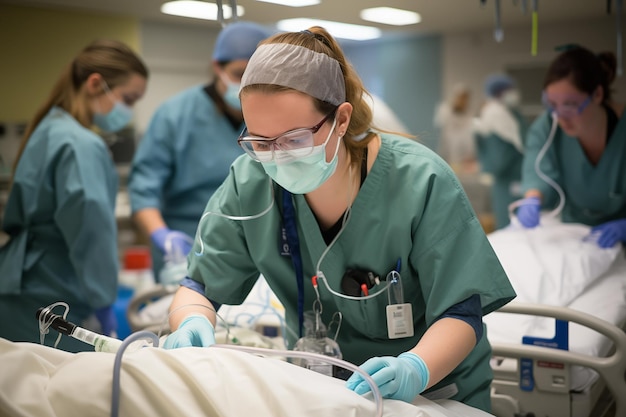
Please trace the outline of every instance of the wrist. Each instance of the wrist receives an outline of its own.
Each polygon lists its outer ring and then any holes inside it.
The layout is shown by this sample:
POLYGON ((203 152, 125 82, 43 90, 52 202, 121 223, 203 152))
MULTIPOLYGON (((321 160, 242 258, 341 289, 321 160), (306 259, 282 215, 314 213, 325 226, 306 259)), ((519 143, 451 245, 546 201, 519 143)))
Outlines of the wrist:
POLYGON ((186 316, 183 319, 178 327, 179 328, 180 328, 188 322, 197 319, 201 319, 207 322, 214 331, 214 327, 209 318, 202 314, 198 313, 194 313, 186 316))
POLYGON ((411 366, 413 367, 419 377, 419 383, 422 385, 418 385, 418 392, 420 393, 424 391, 428 386, 430 381, 430 373, 428 368, 426 364, 422 358, 418 355, 412 352, 405 352, 397 356, 399 359, 403 360, 411 366))

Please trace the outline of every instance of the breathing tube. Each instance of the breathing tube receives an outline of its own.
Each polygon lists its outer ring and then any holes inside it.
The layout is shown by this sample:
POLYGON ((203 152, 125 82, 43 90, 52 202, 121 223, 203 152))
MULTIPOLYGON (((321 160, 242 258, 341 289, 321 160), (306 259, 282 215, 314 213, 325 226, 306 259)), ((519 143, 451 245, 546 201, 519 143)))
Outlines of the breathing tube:
MULTIPOLYGON (((563 209, 565 202, 565 195, 563 190, 558 183, 557 183, 551 178, 543 173, 540 168, 540 164, 546 153, 553 141, 558 125, 558 117, 555 112, 551 112, 552 124, 548 138, 538 154, 534 164, 534 169, 538 176, 549 185, 557 192, 559 199, 559 203, 556 208, 546 214, 552 217, 557 217, 563 209)), ((525 198, 515 201, 509 205, 509 216, 512 220, 514 216, 514 210, 519 207, 525 205, 525 198)))

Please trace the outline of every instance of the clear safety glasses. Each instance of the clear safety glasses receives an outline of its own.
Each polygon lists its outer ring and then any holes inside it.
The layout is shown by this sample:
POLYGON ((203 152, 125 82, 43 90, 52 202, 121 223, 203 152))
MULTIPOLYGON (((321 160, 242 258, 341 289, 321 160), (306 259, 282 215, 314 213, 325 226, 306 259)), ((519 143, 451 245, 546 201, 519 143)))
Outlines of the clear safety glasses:
POLYGON ((314 145, 314 139, 313 135, 318 132, 322 125, 336 114, 336 108, 328 114, 317 124, 310 128, 300 128, 292 130, 271 138, 265 138, 248 135, 248 130, 245 128, 238 139, 238 144, 243 148, 245 152, 255 160, 261 162, 267 162, 274 159, 274 153, 275 149, 283 151, 292 156, 298 158, 306 156, 312 152, 314 145))
POLYGON ((571 118, 580 115, 591 102, 591 96, 589 95, 582 103, 575 98, 565 98, 561 103, 557 103, 553 100, 549 98, 545 91, 542 94, 542 104, 551 112, 556 113, 557 116, 563 118, 571 118))

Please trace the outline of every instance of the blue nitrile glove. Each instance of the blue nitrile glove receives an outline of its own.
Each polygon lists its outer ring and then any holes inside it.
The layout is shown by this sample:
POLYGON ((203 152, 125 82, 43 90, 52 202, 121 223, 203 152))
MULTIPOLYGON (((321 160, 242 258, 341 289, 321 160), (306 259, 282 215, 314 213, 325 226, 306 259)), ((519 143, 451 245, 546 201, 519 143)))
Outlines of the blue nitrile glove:
MULTIPOLYGON (((390 398, 410 402, 426 388, 428 384, 430 375, 427 367, 423 360, 416 354, 409 352, 405 352, 396 357, 387 356, 383 357, 375 357, 366 361, 361 367, 366 373, 370 374, 380 391, 383 398, 390 398)), ((354 391, 358 394, 363 394, 369 392, 371 388, 361 375, 355 372, 346 382, 346 387, 354 391)))
POLYGON ((591 234, 598 234, 597 243, 601 248, 608 248, 612 247, 619 242, 626 242, 626 219, 618 220, 607 222, 592 228, 591 234))
POLYGON ((533 228, 539 225, 541 205, 540 199, 537 197, 529 197, 522 200, 520 206, 517 211, 517 216, 520 222, 524 227, 529 228, 533 228))
POLYGON ((188 254, 192 247, 193 239, 183 232, 171 230, 165 226, 154 231, 150 236, 153 243, 156 246, 165 254, 179 254, 185 256, 188 254))
POLYGON ((95 315, 100 324, 101 328, 102 334, 110 336, 117 330, 117 319, 114 310, 112 306, 108 306, 106 307, 100 308, 95 311, 95 315))
POLYGON ((163 348, 168 349, 172 349, 186 347, 208 347, 216 343, 214 327, 206 316, 199 315, 190 315, 183 320, 176 331, 175 331, 166 338, 163 348))

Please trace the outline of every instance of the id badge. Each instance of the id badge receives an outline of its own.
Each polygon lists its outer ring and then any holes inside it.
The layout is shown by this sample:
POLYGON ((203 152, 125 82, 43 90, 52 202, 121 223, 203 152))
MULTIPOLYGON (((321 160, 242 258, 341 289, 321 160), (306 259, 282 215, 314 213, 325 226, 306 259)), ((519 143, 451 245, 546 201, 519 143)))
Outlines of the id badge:
POLYGON ((386 314, 389 339, 396 339, 410 337, 414 335, 413 321, 411 303, 404 303, 402 304, 394 304, 386 306, 386 314))

